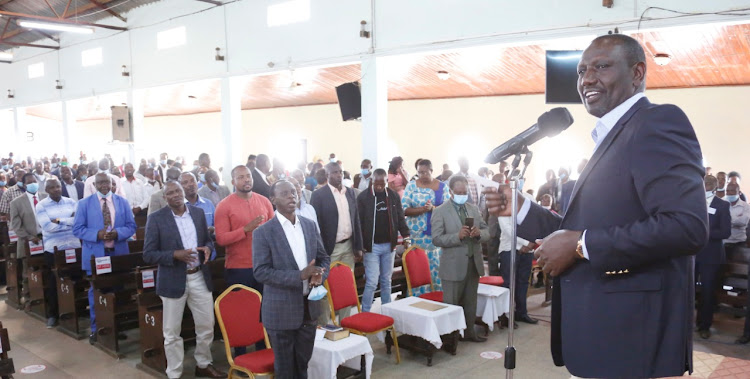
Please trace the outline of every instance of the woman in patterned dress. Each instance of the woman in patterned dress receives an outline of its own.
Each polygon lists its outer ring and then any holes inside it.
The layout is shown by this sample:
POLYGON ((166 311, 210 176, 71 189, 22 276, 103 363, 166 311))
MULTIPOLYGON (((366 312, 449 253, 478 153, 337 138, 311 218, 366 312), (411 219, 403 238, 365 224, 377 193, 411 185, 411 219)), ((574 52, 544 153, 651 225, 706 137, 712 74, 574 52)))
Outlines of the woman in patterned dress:
MULTIPOLYGON (((407 224, 410 229, 412 244, 424 250, 428 257, 432 281, 436 291, 442 290, 440 280, 438 276, 439 262, 441 249, 432 244, 431 227, 431 220, 432 210, 450 198, 449 191, 446 184, 432 177, 432 164, 429 160, 425 159, 419 162, 417 169, 418 173, 418 180, 410 182, 406 186, 402 201, 407 224)), ((430 291, 428 286, 412 288, 413 295, 417 296, 430 291)))

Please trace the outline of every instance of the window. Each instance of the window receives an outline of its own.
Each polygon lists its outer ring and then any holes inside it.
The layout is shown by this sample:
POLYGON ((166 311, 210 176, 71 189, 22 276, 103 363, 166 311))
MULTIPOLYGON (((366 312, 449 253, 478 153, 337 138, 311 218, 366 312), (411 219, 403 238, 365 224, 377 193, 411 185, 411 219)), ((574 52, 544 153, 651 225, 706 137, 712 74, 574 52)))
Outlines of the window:
POLYGON ((39 63, 32 64, 28 66, 28 75, 29 79, 43 77, 45 73, 44 72, 44 63, 41 62, 39 63))
POLYGON ((267 11, 267 25, 271 27, 284 25, 306 21, 310 18, 310 0, 291 0, 268 6, 267 11))
POLYGON ((186 44, 186 30, 184 26, 170 29, 157 33, 157 47, 159 50, 172 48, 186 44))
POLYGON ((95 48, 93 49, 85 50, 81 52, 82 60, 82 67, 86 67, 98 65, 102 63, 102 48, 95 48))

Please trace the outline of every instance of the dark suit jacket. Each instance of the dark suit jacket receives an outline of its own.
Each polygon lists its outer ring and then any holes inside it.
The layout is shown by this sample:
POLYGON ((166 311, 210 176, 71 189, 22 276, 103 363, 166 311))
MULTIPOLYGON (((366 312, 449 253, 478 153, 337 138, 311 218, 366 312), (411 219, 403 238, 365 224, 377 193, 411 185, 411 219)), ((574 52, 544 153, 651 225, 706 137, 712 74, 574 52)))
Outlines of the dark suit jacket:
MULTIPOLYGON (((74 180, 74 184, 77 192, 77 200, 81 200, 83 198, 84 190, 84 183, 78 180, 74 180)), ((62 196, 69 198, 70 198, 67 188, 65 183, 61 181, 62 191, 62 196)))
POLYGON ((696 257, 696 263, 705 264, 714 264, 716 265, 726 263, 725 251, 723 241, 731 236, 731 224, 730 203, 715 196, 710 205, 708 214, 709 224, 709 237, 707 243, 698 253, 696 257))
POLYGON ((575 186, 566 215, 563 220, 534 203, 517 233, 524 239, 532 240, 546 236, 557 229, 586 230, 585 243, 590 260, 579 260, 555 280, 552 303, 552 356, 557 365, 565 365, 573 375, 581 377, 647 377, 680 376, 687 370, 692 371, 692 342, 694 283, 694 256, 707 242, 708 224, 703 179, 702 154, 692 126, 683 112, 674 105, 654 105, 644 98, 638 101, 617 123, 596 150, 575 186))
POLYGON ((251 172, 253 180, 253 186, 252 191, 261 195, 269 199, 271 194, 270 191, 270 185, 266 183, 260 172, 254 168, 251 172))
MULTIPOLYGON (((182 297, 185 291, 187 263, 174 259, 174 250, 184 250, 178 227, 174 218, 171 208, 165 207, 149 215, 146 226, 143 257, 145 262, 151 264, 158 264, 156 283, 156 293, 160 296, 171 298, 177 298, 182 297)), ((195 226, 198 246, 208 246, 213 252, 214 248, 208 232, 205 216, 202 209, 186 204, 188 210, 195 226)), ((213 291, 210 266, 202 264, 205 258, 202 252, 199 252, 199 259, 201 263, 201 271, 209 291, 213 291)))
MULTIPOLYGON (((303 282, 300 278, 301 269, 297 264, 292 251, 280 222, 276 216, 253 231, 253 272, 255 279, 264 284, 261 314, 264 326, 269 329, 282 330, 291 330, 300 328, 303 322, 304 308, 303 282)), ((304 233, 307 256, 306 261, 309 262, 315 259, 315 266, 326 268, 323 279, 327 278, 330 259, 324 248, 316 227, 313 221, 300 217, 296 217, 296 222, 300 222, 304 233)), ((315 320, 319 315, 324 305, 319 301, 309 301, 308 305, 311 318, 315 320)))
POLYGON ((565 214, 569 205, 570 198, 574 189, 576 181, 570 180, 562 185, 561 194, 559 201, 559 206, 560 214, 563 215, 565 214))
MULTIPOLYGON (((333 252, 336 242, 336 235, 339 218, 338 210, 334 196, 329 186, 326 185, 313 192, 310 201, 316 212, 321 235, 324 247, 329 255, 333 252)), ((356 194, 353 189, 345 187, 349 208, 350 217, 352 228, 352 240, 354 251, 363 250, 362 233, 356 199, 356 194)))

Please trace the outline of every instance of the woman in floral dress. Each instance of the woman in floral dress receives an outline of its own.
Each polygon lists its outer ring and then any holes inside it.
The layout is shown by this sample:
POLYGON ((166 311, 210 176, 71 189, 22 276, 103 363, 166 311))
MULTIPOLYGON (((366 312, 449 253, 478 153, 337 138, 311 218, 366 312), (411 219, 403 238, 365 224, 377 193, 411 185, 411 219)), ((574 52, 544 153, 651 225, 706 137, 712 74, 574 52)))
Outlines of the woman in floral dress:
MULTIPOLYGON (((409 182, 406 186, 402 201, 407 223, 411 234, 412 244, 424 250, 428 257, 432 281, 436 291, 442 290, 440 280, 438 276, 439 262, 441 249, 432 244, 431 223, 432 210, 450 198, 449 190, 446 184, 432 177, 432 164, 429 160, 425 159, 419 162, 417 170, 418 180, 409 182)), ((429 286, 412 288, 413 295, 417 296, 430 291, 429 286)))

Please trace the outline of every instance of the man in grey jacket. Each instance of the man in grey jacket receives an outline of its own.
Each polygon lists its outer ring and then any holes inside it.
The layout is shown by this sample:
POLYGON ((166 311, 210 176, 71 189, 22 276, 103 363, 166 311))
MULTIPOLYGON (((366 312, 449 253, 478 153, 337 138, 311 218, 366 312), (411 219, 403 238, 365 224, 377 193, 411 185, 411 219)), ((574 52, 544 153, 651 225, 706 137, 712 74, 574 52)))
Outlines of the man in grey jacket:
POLYGON ((439 276, 442 282, 445 303, 456 305, 463 307, 467 328, 464 336, 465 340, 476 342, 485 342, 487 338, 478 336, 473 327, 476 316, 477 296, 479 277, 485 275, 482 255, 481 244, 489 240, 489 231, 476 205, 468 203, 468 180, 462 176, 453 176, 450 180, 451 201, 447 201, 433 211, 432 220, 431 218, 433 245, 444 248, 440 257, 439 276))

